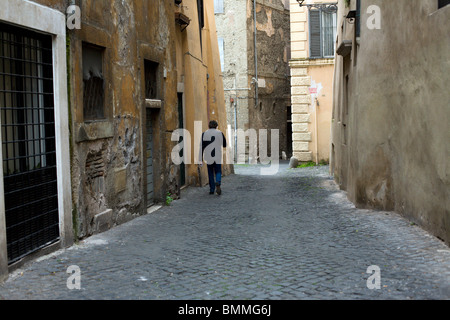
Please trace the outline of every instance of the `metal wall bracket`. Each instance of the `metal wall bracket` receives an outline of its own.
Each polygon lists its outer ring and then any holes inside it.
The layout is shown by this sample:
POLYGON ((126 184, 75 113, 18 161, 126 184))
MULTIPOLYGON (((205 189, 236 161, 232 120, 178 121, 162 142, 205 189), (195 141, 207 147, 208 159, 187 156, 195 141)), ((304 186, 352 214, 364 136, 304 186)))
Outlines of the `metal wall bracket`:
POLYGON ((175 19, 176 23, 183 27, 181 31, 184 31, 190 23, 190 19, 187 16, 180 12, 176 12, 175 15, 175 19))
POLYGON ((331 3, 315 3, 309 4, 311 3, 305 3, 305 0, 296 0, 299 4, 300 7, 306 7, 310 10, 313 9, 320 10, 324 12, 333 13, 338 11, 338 9, 337 2, 331 3))

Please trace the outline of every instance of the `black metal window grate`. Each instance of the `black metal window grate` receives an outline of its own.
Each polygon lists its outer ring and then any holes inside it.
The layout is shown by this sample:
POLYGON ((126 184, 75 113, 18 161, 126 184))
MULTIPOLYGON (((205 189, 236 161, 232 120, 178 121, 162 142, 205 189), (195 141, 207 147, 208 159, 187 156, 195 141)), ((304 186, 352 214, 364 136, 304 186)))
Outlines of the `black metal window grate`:
POLYGON ((105 118, 104 105, 104 90, 103 67, 103 55, 104 49, 93 45, 83 44, 82 54, 83 60, 83 82, 84 86, 83 97, 83 115, 85 121, 103 119, 105 118))
POLYGON ((0 116, 2 139, 2 155, 5 198, 5 209, 7 238, 8 262, 12 263, 33 252, 59 239, 59 226, 57 188, 53 83, 52 38, 46 35, 0 23, 0 116))

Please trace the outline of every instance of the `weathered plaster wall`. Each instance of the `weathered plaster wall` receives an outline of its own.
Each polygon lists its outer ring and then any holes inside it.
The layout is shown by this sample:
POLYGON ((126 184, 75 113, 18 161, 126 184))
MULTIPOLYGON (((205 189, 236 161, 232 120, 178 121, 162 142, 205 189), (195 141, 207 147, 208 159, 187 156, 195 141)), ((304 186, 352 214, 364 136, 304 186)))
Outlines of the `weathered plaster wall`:
MULTIPOLYGON (((448 128, 450 92, 447 87, 450 80, 450 40, 448 36, 449 6, 437 11, 437 0, 403 0, 388 2, 375 0, 362 2, 361 40, 359 46, 353 45, 352 53, 344 59, 340 57, 336 70, 335 103, 333 131, 333 141, 335 152, 332 168, 343 188, 347 190, 350 198, 359 206, 396 210, 450 244, 450 173, 448 164, 450 133, 448 128), (368 30, 366 22, 369 16, 366 9, 373 3, 381 8, 381 30, 368 30), (345 115, 345 95, 343 79, 349 73, 348 96, 348 120, 338 114, 345 115), (347 122, 345 132, 341 125, 343 121, 347 122)), ((340 32, 338 42, 346 39, 353 40, 350 26, 346 25, 340 32)), ((345 10, 344 1, 340 1, 341 13, 345 10)), ((342 18, 338 26, 343 23, 342 18)))
POLYGON ((175 30, 173 17, 174 3, 159 0, 156 5, 147 2, 127 0, 129 1, 83 1, 80 5, 82 13, 82 26, 80 30, 69 31, 71 64, 70 68, 71 80, 73 128, 72 167, 74 202, 76 206, 75 218, 77 235, 81 238, 100 232, 127 221, 145 212, 146 203, 145 196, 146 188, 145 161, 145 122, 147 110, 144 106, 145 97, 144 72, 144 59, 158 62, 158 99, 162 100, 161 107, 152 111, 155 200, 163 202, 167 191, 177 197, 179 190, 177 169, 170 160, 172 142, 170 140, 171 132, 178 126, 176 86, 177 80, 174 42, 173 37, 175 30), (103 68, 105 83, 105 119, 88 122, 83 118, 83 85, 81 76, 82 64, 82 46, 84 42, 104 47, 103 68))
POLYGON ((332 107, 333 85, 333 79, 334 61, 330 64, 329 64, 308 67, 308 75, 311 79, 311 86, 316 86, 317 92, 313 97, 313 102, 317 97, 317 102, 310 105, 309 109, 311 117, 309 130, 311 133, 310 151, 312 149, 313 161, 322 162, 329 162, 330 154, 331 129, 332 107))
POLYGON ((253 0, 225 0, 224 5, 224 14, 215 14, 217 23, 218 37, 224 38, 224 66, 223 79, 225 91, 225 103, 227 111, 227 121, 234 133, 234 128, 245 130, 250 129, 280 129, 280 156, 282 151, 286 151, 287 108, 290 104, 289 78, 288 61, 290 52, 289 47, 289 10, 284 1, 278 0, 271 1, 257 0, 256 5, 257 22, 258 72, 260 86, 258 90, 258 103, 255 99, 256 92, 254 52, 254 29, 253 0))
MULTIPOLYGON (((309 28, 309 10, 305 7, 300 7, 297 1, 290 0, 291 6, 291 49, 292 57, 290 61, 291 71, 291 90, 293 129, 293 157, 302 162, 312 161, 317 162, 328 162, 330 157, 330 134, 333 88, 334 58, 310 59, 309 28), (317 94, 311 94, 309 88, 316 88, 317 94), (318 108, 316 102, 316 97, 318 102, 318 108), (316 123, 316 113, 318 119, 316 123)), ((318 3, 325 2, 316 0, 312 2, 318 3)))
MULTIPOLYGON (((258 92, 258 99, 255 103, 255 90, 249 100, 249 127, 257 130, 262 129, 279 129, 279 154, 281 157, 282 151, 287 151, 287 108, 290 104, 290 72, 288 63, 290 52, 290 30, 289 9, 285 6, 285 2, 280 0, 273 1, 261 0, 256 3, 256 30, 258 74, 259 83, 258 92)), ((247 6, 247 45, 249 49, 248 60, 249 84, 255 76, 254 45, 254 30, 253 7, 252 1, 249 0, 247 6)), ((270 151, 270 142, 268 144, 270 151)))
MULTIPOLYGON (((218 43, 215 22, 213 1, 204 1, 204 26, 200 32, 196 0, 185 0, 177 10, 187 16, 190 20, 190 24, 184 30, 178 26, 176 41, 178 80, 178 84, 183 93, 185 127, 191 135, 191 149, 187 151, 191 153, 191 164, 187 164, 187 171, 186 184, 193 185, 207 184, 207 169, 205 165, 201 171, 201 182, 197 170, 197 166, 194 162, 198 159, 198 148, 200 144, 201 132, 195 132, 195 122, 201 122, 202 126, 201 131, 206 131, 210 120, 218 121, 220 130, 226 133, 226 114, 224 100, 223 82, 220 64, 218 43)), ((232 172, 232 168, 224 165, 222 170, 225 175, 232 172)))
MULTIPOLYGON (((214 5, 213 1, 207 1, 205 4, 206 27, 205 29, 206 33, 205 37, 207 46, 206 49, 207 54, 208 76, 208 102, 209 106, 207 111, 210 119, 218 122, 220 130, 226 135, 227 125, 227 113, 225 105, 225 96, 223 78, 221 69, 220 56, 214 10, 214 5)), ((226 155, 224 152, 223 169, 223 174, 227 175, 228 174, 234 173, 234 167, 226 162, 226 155)), ((230 146, 230 141, 227 141, 228 147, 230 146)))
MULTIPOLYGON (((37 6, 32 2, 10 0, 1 20, 17 22, 26 19, 27 15, 34 14, 31 23, 23 25, 57 35, 54 42, 55 52, 55 115, 57 130, 58 186, 61 222, 61 246, 70 246, 75 241, 106 230, 147 212, 149 204, 146 199, 147 187, 146 122, 148 114, 153 128, 153 167, 155 202, 164 202, 167 192, 175 199, 180 195, 180 167, 172 163, 171 152, 177 142, 171 140, 173 131, 179 127, 178 106, 178 91, 184 92, 184 98, 187 128, 193 134, 195 120, 203 121, 205 131, 209 119, 218 119, 221 128, 226 128, 226 114, 212 1, 205 1, 205 24, 200 42, 196 0, 182 1, 193 24, 187 32, 183 33, 175 22, 176 7, 173 1, 107 0, 36 0, 37 6), (104 106, 104 117, 89 119, 85 116, 83 108, 83 44, 95 45, 102 48, 101 59, 90 59, 90 61, 102 61, 98 68, 103 76, 104 106), (152 104, 145 100, 145 60, 157 63, 154 81, 156 96, 152 104), (73 3, 81 8, 81 29, 65 30, 66 10, 73 3), (27 9, 27 14, 19 11, 27 9)), ((6 238, 0 236, 0 282, 7 277, 6 238)), ((191 179, 198 180, 196 166, 191 165, 191 179)), ((4 216, 0 207, 0 229, 5 229, 4 216)), ((224 174, 231 173, 233 168, 225 165, 224 174)), ((0 183, 0 196, 4 192, 0 183)), ((54 246, 45 249, 52 251, 54 246)), ((203 176, 207 175, 204 167, 203 176)))

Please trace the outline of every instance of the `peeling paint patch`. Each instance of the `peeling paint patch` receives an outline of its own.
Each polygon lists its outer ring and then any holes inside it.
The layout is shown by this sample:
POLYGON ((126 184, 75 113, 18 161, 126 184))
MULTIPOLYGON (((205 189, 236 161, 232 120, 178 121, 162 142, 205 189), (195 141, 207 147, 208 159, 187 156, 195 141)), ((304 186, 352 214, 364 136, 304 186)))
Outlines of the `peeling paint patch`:
POLYGON ((322 83, 316 83, 316 81, 315 80, 311 80, 311 84, 310 89, 316 89, 313 91, 317 92, 312 95, 317 96, 318 96, 322 90, 323 88, 322 83))
MULTIPOLYGON (((275 34, 275 30, 272 23, 272 10, 266 8, 264 12, 265 12, 266 17, 267 21, 266 23, 261 23, 257 21, 256 22, 256 26, 257 30, 262 31, 263 31, 268 35, 266 36, 271 37, 275 34)), ((258 11, 258 7, 257 8, 257 12, 262 10, 260 6, 259 9, 258 11)))

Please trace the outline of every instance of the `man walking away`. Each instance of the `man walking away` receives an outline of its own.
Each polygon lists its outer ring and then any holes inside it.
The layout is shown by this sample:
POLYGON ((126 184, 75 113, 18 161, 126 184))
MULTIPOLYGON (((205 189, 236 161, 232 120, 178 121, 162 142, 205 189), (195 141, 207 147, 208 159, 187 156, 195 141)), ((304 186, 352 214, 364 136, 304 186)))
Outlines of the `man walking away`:
POLYGON ((202 162, 201 161, 200 168, 203 164, 203 159, 207 163, 210 191, 210 195, 214 194, 215 190, 219 196, 221 193, 222 161, 223 161, 222 151, 222 147, 226 149, 226 141, 225 137, 223 133, 217 129, 218 125, 217 121, 213 120, 209 122, 209 129, 202 134, 201 149, 201 153, 199 158, 202 162))

